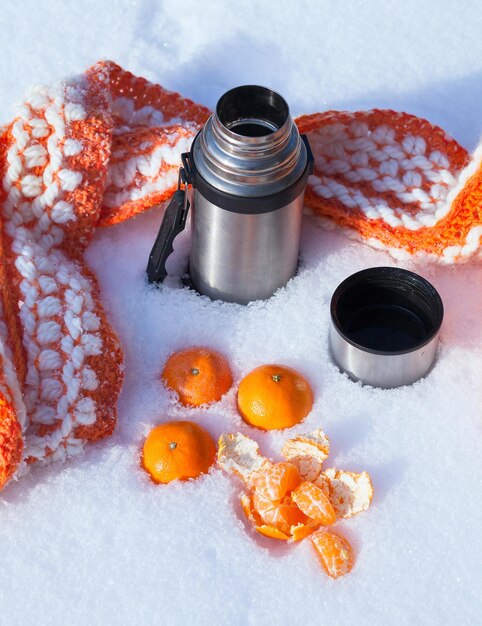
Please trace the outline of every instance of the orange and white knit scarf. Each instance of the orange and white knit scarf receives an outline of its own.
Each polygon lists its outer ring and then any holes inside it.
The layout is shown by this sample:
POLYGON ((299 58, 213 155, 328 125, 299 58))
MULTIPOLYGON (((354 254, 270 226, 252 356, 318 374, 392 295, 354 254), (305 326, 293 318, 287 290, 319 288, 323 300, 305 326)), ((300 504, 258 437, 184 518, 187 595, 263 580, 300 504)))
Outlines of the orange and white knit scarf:
MULTIPOLYGON (((101 62, 81 76, 50 87, 36 87, 18 111, 17 119, 0 131, 0 402, 0 487, 33 462, 59 460, 80 453, 84 443, 109 435, 115 426, 116 404, 122 380, 122 351, 102 309, 96 280, 82 257, 96 227, 118 223, 170 198, 176 187, 181 153, 189 150, 192 139, 211 113, 208 109, 132 75, 111 62, 101 62)), ((315 158, 315 168, 307 189, 305 202, 316 214, 354 232, 376 247, 388 248, 396 256, 418 255, 447 264, 479 256, 482 231, 482 202, 481 147, 471 156, 441 129, 415 116, 389 111, 333 112, 303 116, 296 120, 301 132, 308 134, 315 158)))

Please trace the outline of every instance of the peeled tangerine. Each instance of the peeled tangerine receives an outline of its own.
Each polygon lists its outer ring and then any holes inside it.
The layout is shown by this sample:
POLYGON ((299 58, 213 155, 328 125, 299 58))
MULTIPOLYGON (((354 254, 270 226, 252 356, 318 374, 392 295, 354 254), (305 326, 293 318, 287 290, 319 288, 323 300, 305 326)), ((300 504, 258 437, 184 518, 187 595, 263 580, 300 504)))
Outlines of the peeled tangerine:
POLYGON ((350 572, 354 563, 354 556, 352 548, 346 539, 335 533, 323 530, 312 534, 311 541, 320 559, 322 565, 328 575, 333 578, 337 578, 350 572))
POLYGON ((372 482, 367 472, 358 473, 332 469, 322 470, 322 465, 329 452, 329 442, 322 430, 318 429, 308 434, 300 435, 286 441, 281 451, 287 462, 273 463, 261 455, 257 443, 240 433, 222 435, 219 441, 218 462, 225 471, 233 472, 242 478, 249 492, 241 495, 241 505, 246 516, 258 533, 271 538, 293 542, 302 540, 310 535, 314 547, 327 574, 334 578, 347 574, 353 566, 354 560, 353 550, 347 540, 341 536, 320 527, 334 524, 338 518, 347 518, 366 510, 370 504, 373 494, 372 482))
MULTIPOLYGON (((262 534, 277 539, 298 541, 312 532, 320 524, 318 520, 310 519, 292 497, 301 481, 297 468, 291 463, 284 462, 268 465, 257 471, 253 482, 254 490, 250 496, 243 494, 241 502, 244 511, 248 519, 254 524, 257 531, 262 534)), ((323 500, 324 507, 328 510, 327 517, 331 514, 335 520, 334 512, 326 507, 326 498, 322 491, 315 487, 323 500)))
POLYGON ((306 516, 294 505, 288 496, 283 499, 283 501, 274 502, 264 498, 255 492, 251 496, 245 493, 241 495, 241 505, 244 513, 247 518, 254 526, 257 532, 265 536, 276 539, 288 541, 298 541, 306 537, 318 527, 318 524, 308 520, 306 516))
POLYGON ((288 499, 284 499, 280 501, 273 501, 262 497, 255 491, 253 495, 252 502, 254 510, 265 524, 275 527, 288 535, 290 534, 291 528, 300 524, 304 524, 308 519, 299 508, 288 499))

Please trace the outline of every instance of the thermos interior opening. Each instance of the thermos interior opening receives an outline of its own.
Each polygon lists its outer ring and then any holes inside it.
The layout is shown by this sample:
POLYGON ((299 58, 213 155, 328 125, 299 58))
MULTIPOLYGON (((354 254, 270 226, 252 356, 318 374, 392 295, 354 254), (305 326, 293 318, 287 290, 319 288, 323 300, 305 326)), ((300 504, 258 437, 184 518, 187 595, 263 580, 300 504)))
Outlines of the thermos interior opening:
POLYGON ((365 350, 386 354, 412 351, 421 347, 432 339, 440 328, 443 316, 443 306, 439 294, 428 281, 410 272, 396 268, 373 268, 351 276, 339 286, 332 298, 332 317, 336 327, 345 339, 365 350))
POLYGON ((283 126, 289 117, 289 109, 285 100, 277 93, 267 88, 248 85, 232 89, 222 96, 217 105, 216 112, 219 119, 224 126, 235 134, 246 137, 262 137, 273 133, 283 126))

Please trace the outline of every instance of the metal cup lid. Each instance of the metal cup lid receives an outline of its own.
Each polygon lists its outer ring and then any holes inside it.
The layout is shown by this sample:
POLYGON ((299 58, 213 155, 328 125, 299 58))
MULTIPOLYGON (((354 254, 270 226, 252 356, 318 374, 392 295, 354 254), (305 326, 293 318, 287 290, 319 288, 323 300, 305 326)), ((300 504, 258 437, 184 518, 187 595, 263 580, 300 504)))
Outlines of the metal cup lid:
POLYGON ((413 272, 395 267, 374 267, 353 274, 339 285, 332 296, 330 342, 331 351, 336 364, 353 379, 377 387, 390 388, 410 384, 426 375, 435 362, 440 331, 443 318, 443 303, 437 290, 424 278, 413 272))

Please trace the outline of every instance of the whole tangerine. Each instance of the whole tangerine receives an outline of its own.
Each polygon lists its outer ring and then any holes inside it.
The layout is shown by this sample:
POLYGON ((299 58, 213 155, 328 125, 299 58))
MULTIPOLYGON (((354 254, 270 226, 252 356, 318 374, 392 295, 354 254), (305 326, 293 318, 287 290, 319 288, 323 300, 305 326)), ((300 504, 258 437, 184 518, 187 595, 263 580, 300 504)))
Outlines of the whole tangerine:
POLYGON ((166 387, 174 391, 178 396, 180 403, 186 406, 199 406, 219 401, 224 394, 229 390, 233 383, 232 373, 228 361, 222 354, 205 347, 192 347, 174 353, 169 357, 164 367, 161 378, 166 387))
POLYGON ((198 477, 199 475, 207 472, 214 461, 216 452, 216 446, 209 433, 203 428, 197 424, 189 421, 170 421, 157 426, 150 431, 144 443, 142 453, 142 466, 150 475, 153 481, 157 483, 168 483, 175 479, 184 480, 198 477))
POLYGON ((288 428, 302 421, 309 413, 313 404, 313 393, 310 385, 306 379, 294 369, 280 365, 263 365, 254 369, 240 382, 237 399, 238 410, 243 418, 248 424, 264 430, 283 429, 288 428))

